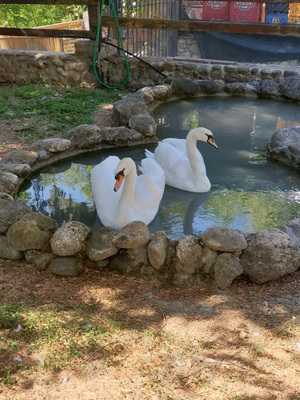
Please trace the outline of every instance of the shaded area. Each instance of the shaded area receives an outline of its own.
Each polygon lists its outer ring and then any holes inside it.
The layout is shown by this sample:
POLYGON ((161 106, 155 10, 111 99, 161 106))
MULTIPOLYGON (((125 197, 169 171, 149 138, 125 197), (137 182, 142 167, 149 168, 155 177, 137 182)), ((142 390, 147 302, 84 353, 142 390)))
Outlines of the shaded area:
POLYGON ((240 280, 229 290, 223 291, 205 286, 185 289, 162 287, 155 283, 105 272, 90 271, 76 279, 59 279, 46 272, 39 273, 29 266, 25 268, 12 263, 0 267, 1 301, 0 323, 3 322, 3 306, 8 311, 6 318, 9 322, 5 329, 1 325, 0 334, 2 338, 0 356, 6 356, 4 381, 2 368, 1 375, 4 394, 9 394, 13 384, 20 399, 41 397, 43 390, 43 375, 48 377, 48 398, 52 399, 58 390, 65 390, 66 398, 79 398, 80 381, 87 399, 93 387, 100 399, 117 398, 127 398, 123 392, 124 385, 139 398, 190 398, 251 399, 296 399, 299 394, 299 353, 296 346, 299 336, 300 298, 300 272, 272 284, 259 286, 240 280), (96 391, 109 378, 112 384, 105 393, 96 391), (68 368, 69 382, 61 383, 64 369, 68 368), (118 390, 114 387, 114 376, 118 376, 119 383, 118 390), (21 357, 22 361, 15 370, 16 356, 21 357), (79 388, 67 395, 74 385, 79 388), (15 329, 19 324, 23 327, 19 332, 15 329), (45 364, 39 363, 41 357, 45 364), (7 368, 11 368, 8 377, 7 368), (33 388, 28 383, 31 379, 33 388))
POLYGON ((234 34, 214 32, 197 32, 194 36, 199 46, 200 52, 202 58, 223 60, 228 60, 240 62, 259 63, 283 61, 300 61, 299 38, 291 36, 281 36, 238 34, 234 34))

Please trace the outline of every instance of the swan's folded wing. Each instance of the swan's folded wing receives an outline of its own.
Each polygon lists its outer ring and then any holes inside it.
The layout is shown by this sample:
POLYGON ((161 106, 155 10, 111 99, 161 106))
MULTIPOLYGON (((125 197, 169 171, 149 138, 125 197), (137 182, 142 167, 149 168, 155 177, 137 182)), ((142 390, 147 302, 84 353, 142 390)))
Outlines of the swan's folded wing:
POLYGON ((166 173, 168 172, 175 173, 177 168, 187 161, 186 154, 179 150, 174 146, 168 143, 163 141, 164 142, 160 142, 155 151, 155 158, 165 172, 166 173))
POLYGON ((115 212, 122 191, 122 187, 118 192, 114 192, 113 190, 115 179, 114 179, 117 166, 120 160, 117 156, 110 156, 103 161, 99 164, 94 167, 91 173, 91 181, 93 197, 97 211, 99 217, 104 225, 109 225, 113 219, 115 212))
POLYGON ((187 139, 166 138, 168 139, 164 139, 161 143, 164 143, 172 146, 178 150, 181 153, 186 156, 187 156, 186 144, 186 140, 187 139))
POLYGON ((142 159, 141 164, 140 170, 144 174, 137 176, 135 188, 135 202, 133 206, 138 217, 137 219, 143 221, 147 224, 151 222, 157 213, 159 209, 160 203, 163 196, 164 191, 165 187, 165 179, 164 172, 158 164, 154 159, 142 159))
POLYGON ((149 180, 153 184, 157 186, 158 190, 164 190, 165 182, 165 175, 163 170, 161 167, 154 159, 150 158, 146 158, 141 161, 140 171, 144 174, 140 176, 139 175, 138 180, 140 180, 140 178, 149 180))

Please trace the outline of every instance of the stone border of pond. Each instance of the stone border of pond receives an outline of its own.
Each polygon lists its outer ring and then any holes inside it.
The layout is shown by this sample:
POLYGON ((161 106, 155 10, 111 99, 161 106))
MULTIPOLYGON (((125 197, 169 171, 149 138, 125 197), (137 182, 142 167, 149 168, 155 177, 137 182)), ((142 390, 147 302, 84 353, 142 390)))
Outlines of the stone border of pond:
POLYGON ((81 125, 72 129, 67 136, 72 139, 51 138, 37 141, 26 150, 14 150, 6 154, 0 162, 0 258, 11 260, 23 260, 41 270, 49 269, 53 274, 60 276, 76 276, 83 272, 86 267, 104 271, 108 269, 122 273, 139 276, 178 286, 196 285, 204 282, 211 283, 222 289, 228 288, 237 277, 245 276, 253 282, 261 284, 294 272, 300 268, 300 219, 290 221, 281 229, 272 229, 247 235, 237 230, 225 228, 210 228, 200 235, 187 235, 178 240, 170 240, 163 230, 150 235, 148 227, 140 221, 131 223, 118 232, 109 228, 99 227, 91 230, 79 221, 69 221, 60 226, 52 218, 31 210, 26 204, 15 198, 23 183, 39 170, 62 160, 71 158, 84 153, 131 146, 139 146, 157 142, 156 123, 151 113, 161 103, 178 99, 222 95, 270 97, 257 90, 263 85, 263 81, 256 85, 243 82, 227 84, 220 80, 195 80, 184 78, 176 78, 169 84, 145 87, 127 95, 113 105, 111 126, 101 128, 96 125, 81 125))

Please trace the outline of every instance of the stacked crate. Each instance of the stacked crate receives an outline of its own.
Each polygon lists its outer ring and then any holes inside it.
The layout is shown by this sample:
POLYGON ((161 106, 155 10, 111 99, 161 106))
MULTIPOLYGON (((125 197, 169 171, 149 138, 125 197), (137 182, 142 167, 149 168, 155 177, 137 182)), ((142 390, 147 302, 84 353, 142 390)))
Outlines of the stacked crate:
POLYGON ((219 1, 206 1, 204 2, 203 11, 203 20, 226 21, 229 19, 229 10, 228 1, 223 1, 217 0, 219 1))
POLYGON ((290 23, 300 23, 300 3, 291 3, 289 4, 288 21, 290 23))
POLYGON ((266 23, 269 24, 287 24, 288 22, 288 16, 289 6, 287 2, 280 2, 268 3, 267 1, 266 6, 266 23))
POLYGON ((230 17, 230 21, 237 22, 258 22, 260 21, 261 13, 261 3, 252 1, 251 2, 243 1, 231 1, 230 4, 230 8, 229 13, 230 17))

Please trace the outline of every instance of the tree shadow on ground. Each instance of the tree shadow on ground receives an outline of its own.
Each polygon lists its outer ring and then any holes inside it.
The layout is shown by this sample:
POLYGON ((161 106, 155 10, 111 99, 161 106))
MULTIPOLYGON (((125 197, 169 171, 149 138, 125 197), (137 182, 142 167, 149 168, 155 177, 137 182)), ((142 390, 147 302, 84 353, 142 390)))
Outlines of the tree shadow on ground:
MULTIPOLYGON (((0 269, 0 303, 19 305, 29 311, 43 313, 43 309, 52 310, 56 318, 66 318, 62 324, 65 336, 80 335, 80 340, 73 349, 71 344, 69 350, 75 358, 78 353, 82 363, 103 360, 111 366, 121 366, 126 358, 130 358, 135 346, 143 354, 143 344, 151 340, 151 352, 160 356, 162 364, 158 368, 164 371, 166 381, 171 380, 184 389, 194 390, 198 383, 209 385, 214 375, 229 381, 233 379, 241 385, 257 387, 266 392, 263 396, 243 394, 227 399, 279 399, 279 390, 290 394, 289 400, 297 400, 294 382, 289 383, 278 371, 281 360, 281 353, 290 351, 284 340, 294 340, 296 326, 288 325, 300 312, 299 290, 300 286, 300 271, 277 282, 259 286, 242 279, 235 283, 230 289, 222 291, 214 287, 202 286, 186 288, 163 287, 157 282, 119 275, 109 272, 89 270, 78 278, 58 278, 46 272, 39 272, 29 266, 21 267, 13 263, 5 263, 0 269), (183 378, 175 363, 189 366, 186 373, 189 378, 183 378), (268 340, 278 342, 279 349, 266 345, 268 340)), ((27 344, 34 347, 45 333, 33 329, 32 335, 26 338, 27 344)), ((5 360, 13 360, 22 352, 11 347, 5 353, 5 360)), ((293 355, 285 355, 283 363, 287 363, 293 355)), ((18 373, 18 368, 14 368, 12 374, 18 373)))

